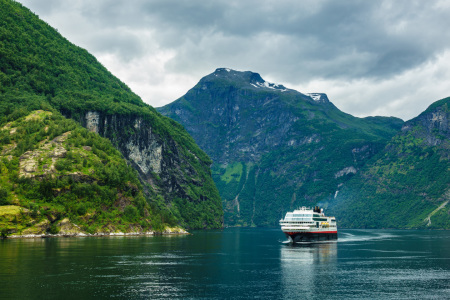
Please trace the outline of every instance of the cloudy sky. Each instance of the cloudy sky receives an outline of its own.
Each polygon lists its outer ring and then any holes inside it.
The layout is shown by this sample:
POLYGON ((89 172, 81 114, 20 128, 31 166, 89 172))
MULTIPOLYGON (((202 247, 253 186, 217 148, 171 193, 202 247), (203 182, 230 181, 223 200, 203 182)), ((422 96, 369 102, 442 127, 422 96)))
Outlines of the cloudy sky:
POLYGON ((450 1, 422 1, 406 0, 389 1, 281 0, 275 1, 253 0, 228 0, 224 1, 184 0, 19 0, 73 43, 86 49, 114 74, 127 84, 146 102, 157 108, 171 102, 184 94, 202 78, 219 67, 228 67, 236 70, 257 72, 268 81, 279 83, 302 92, 325 92, 337 107, 346 112, 360 117, 372 115, 395 116, 407 120, 417 116, 433 102, 450 95, 450 1))

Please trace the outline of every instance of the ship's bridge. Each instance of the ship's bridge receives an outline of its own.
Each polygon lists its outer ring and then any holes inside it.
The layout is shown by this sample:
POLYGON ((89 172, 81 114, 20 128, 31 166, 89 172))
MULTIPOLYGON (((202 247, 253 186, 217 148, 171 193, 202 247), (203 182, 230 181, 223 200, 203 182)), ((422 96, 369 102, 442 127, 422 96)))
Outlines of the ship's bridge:
POLYGON ((293 221, 312 221, 312 219, 315 215, 313 210, 310 208, 305 207, 301 207, 300 209, 295 210, 291 212, 286 213, 284 220, 280 220, 283 221, 288 221, 286 222, 293 221))

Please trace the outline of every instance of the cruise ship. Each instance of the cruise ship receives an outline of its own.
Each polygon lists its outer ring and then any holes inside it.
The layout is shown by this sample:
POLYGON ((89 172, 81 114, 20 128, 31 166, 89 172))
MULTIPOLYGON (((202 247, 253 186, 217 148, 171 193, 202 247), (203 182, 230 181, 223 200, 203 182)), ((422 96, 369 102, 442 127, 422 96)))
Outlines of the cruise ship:
POLYGON ((337 240, 337 226, 335 217, 326 217, 324 214, 322 209, 317 206, 313 208, 302 207, 299 209, 292 212, 287 212, 284 219, 280 220, 281 229, 288 238, 290 243, 313 242, 318 241, 337 240))

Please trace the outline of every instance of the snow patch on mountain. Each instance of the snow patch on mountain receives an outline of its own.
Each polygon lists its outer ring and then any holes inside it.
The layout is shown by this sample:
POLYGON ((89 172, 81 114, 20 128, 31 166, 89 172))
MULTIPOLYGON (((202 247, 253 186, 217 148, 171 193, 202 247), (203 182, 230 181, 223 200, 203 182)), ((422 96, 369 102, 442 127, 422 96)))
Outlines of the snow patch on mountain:
POLYGON ((261 82, 254 82, 257 84, 251 83, 249 83, 253 86, 257 88, 266 88, 283 92, 287 91, 287 89, 282 85, 276 83, 272 83, 265 81, 261 82))
POLYGON ((320 103, 325 103, 329 102, 327 95, 323 93, 308 93, 304 95, 306 95, 310 97, 313 100, 320 103))

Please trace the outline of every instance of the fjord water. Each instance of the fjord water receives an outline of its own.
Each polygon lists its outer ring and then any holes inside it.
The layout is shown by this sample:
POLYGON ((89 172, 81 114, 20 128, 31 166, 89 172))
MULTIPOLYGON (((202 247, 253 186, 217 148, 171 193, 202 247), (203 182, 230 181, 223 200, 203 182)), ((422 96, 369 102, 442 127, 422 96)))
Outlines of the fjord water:
POLYGON ((51 298, 76 299, 108 298, 127 299, 229 299, 261 298, 267 299, 445 299, 450 297, 450 231, 350 230, 340 230, 338 242, 297 245, 283 244, 286 239, 279 229, 243 228, 228 228, 223 230, 198 231, 186 236, 159 236, 21 239, 0 241, 0 299, 47 299, 51 298))

